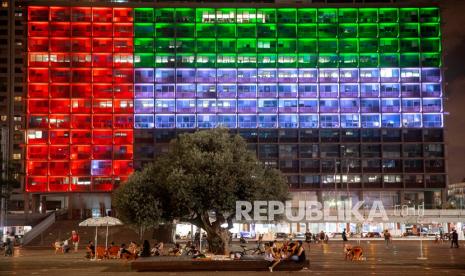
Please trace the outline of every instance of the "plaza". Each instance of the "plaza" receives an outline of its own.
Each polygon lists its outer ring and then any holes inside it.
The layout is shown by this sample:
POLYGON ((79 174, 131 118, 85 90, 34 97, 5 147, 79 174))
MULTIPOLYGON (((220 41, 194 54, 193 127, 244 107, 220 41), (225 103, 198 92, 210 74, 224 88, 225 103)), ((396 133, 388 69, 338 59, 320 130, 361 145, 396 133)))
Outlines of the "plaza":
MULTIPOLYGON (((394 275, 438 275, 442 274, 455 275, 465 275, 465 253, 463 242, 460 249, 451 249, 449 242, 437 243, 427 239, 423 243, 424 255, 428 260, 418 260, 420 245, 420 240, 394 240, 390 248, 385 248, 383 240, 373 241, 360 241, 366 257, 365 261, 352 262, 344 261, 342 242, 338 241, 331 241, 327 244, 311 244, 309 252, 310 265, 308 269, 293 273, 299 275, 303 274, 322 275, 394 275)), ((70 276, 77 275, 111 275, 115 276, 124 275, 148 275, 131 271, 129 262, 117 260, 90 261, 84 258, 85 251, 81 249, 78 253, 59 254, 55 255, 51 248, 37 247, 16 249, 14 257, 0 257, 0 275, 66 275, 70 276)), ((150 275, 237 275, 237 272, 162 272, 160 273, 150 273, 150 275)), ((243 275, 269 275, 269 272, 239 272, 243 275)), ((359 244, 355 239, 348 242, 354 245, 359 244)), ((274 272, 279 275, 290 273, 274 272)))

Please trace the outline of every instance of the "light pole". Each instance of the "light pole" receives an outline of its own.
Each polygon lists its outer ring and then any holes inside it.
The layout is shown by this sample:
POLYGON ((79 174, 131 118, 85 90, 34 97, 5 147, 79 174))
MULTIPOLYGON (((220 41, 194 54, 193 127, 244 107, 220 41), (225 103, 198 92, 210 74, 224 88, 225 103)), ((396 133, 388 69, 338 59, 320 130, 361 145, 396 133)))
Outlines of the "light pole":
POLYGON ((423 255, 423 239, 422 234, 423 230, 422 228, 422 224, 423 223, 419 222, 420 228, 420 256, 416 258, 419 260, 425 260, 429 259, 427 257, 423 255))
POLYGON ((334 180, 335 190, 336 208, 336 230, 338 233, 339 223, 339 218, 338 201, 339 197, 338 195, 337 182, 336 178, 337 174, 337 161, 335 157, 334 162, 334 174, 333 178, 334 180))

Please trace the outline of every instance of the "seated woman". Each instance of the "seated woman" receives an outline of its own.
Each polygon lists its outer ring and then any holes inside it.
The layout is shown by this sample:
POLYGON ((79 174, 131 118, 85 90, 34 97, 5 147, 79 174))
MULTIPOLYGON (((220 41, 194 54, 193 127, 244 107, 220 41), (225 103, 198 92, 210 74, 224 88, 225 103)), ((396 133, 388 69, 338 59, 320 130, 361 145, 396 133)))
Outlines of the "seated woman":
POLYGON ((270 272, 273 272, 273 270, 283 259, 283 254, 284 254, 282 250, 284 248, 279 248, 274 245, 273 246, 271 252, 272 259, 273 259, 270 266, 269 267, 270 272))
POLYGON ((291 260, 295 262, 300 263, 304 262, 306 259, 305 251, 302 245, 302 241, 298 241, 293 248, 292 253, 292 254, 290 257, 291 260))
POLYGON ((274 261, 273 252, 273 242, 268 242, 270 243, 265 243, 265 250, 264 259, 267 261, 272 263, 274 261))
POLYGON ((132 241, 131 241, 129 246, 128 249, 130 253, 131 251, 131 254, 138 255, 140 251, 140 247, 139 246, 136 242, 132 241))
POLYGON ((141 253, 140 254, 141 257, 149 257, 151 256, 150 243, 149 244, 148 240, 144 240, 141 253))
POLYGON ((123 243, 120 248, 119 253, 119 258, 127 260, 132 259, 136 259, 137 257, 137 255, 132 253, 130 250, 126 249, 126 245, 123 243))
POLYGON ((170 249, 168 255, 173 256, 180 256, 182 253, 182 249, 181 251, 180 244, 178 243, 176 243, 174 247, 175 248, 170 249))
POLYGON ((152 256, 159 256, 163 255, 163 250, 164 246, 163 242, 158 243, 157 244, 155 240, 155 246, 152 248, 151 253, 152 256))

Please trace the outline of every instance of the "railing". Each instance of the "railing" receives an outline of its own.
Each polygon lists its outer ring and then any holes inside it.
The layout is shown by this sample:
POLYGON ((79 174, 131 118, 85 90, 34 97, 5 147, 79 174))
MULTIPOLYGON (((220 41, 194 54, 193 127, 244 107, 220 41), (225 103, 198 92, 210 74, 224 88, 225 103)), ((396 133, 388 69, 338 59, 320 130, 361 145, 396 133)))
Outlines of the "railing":
POLYGON ((38 224, 31 229, 30 231, 25 234, 22 243, 24 245, 26 245, 43 232, 53 224, 55 223, 56 219, 56 214, 57 213, 53 212, 51 214, 38 224))

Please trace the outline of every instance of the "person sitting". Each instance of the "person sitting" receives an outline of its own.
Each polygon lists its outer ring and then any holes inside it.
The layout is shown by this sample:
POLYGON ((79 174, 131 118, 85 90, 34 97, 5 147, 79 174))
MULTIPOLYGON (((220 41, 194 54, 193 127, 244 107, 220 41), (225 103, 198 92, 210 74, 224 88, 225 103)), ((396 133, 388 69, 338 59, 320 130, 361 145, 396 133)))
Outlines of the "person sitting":
POLYGON ((295 249, 297 245, 298 244, 294 242, 290 242, 292 243, 288 244, 286 252, 284 252, 284 254, 283 258, 286 259, 290 259, 293 254, 295 249))
POLYGON ((191 254, 193 259, 200 258, 205 258, 206 256, 202 253, 200 253, 202 252, 194 247, 196 246, 192 246, 190 252, 191 250, 190 254, 190 256, 191 254))
POLYGON ((270 266, 271 266, 274 260, 273 253, 273 242, 267 242, 269 243, 265 243, 265 250, 264 259, 269 262, 270 262, 270 266))
POLYGON ((292 250, 292 255, 291 253, 290 259, 295 262, 300 263, 304 262, 306 259, 305 251, 302 245, 302 241, 298 241, 294 246, 292 250))
POLYGON ((58 240, 56 240, 54 244, 53 245, 53 246, 55 250, 55 254, 56 254, 60 251, 62 251, 62 245, 60 241, 58 240))
POLYGON ((182 254, 182 250, 181 250, 179 242, 178 244, 177 242, 174 246, 174 248, 170 249, 168 255, 173 256, 180 256, 182 254))
POLYGON ((163 249, 164 245, 163 242, 157 243, 155 240, 155 246, 152 248, 151 253, 152 256, 159 256, 163 255, 163 249))
POLYGON ((67 239, 63 241, 62 246, 62 252, 64 253, 68 253, 70 250, 69 242, 67 239))
POLYGON ((185 255, 190 256, 194 256, 197 252, 198 254, 198 251, 194 245, 190 245, 190 246, 186 244, 185 249, 185 255))
POLYGON ((130 251, 131 250, 126 249, 126 245, 123 243, 120 248, 119 253, 119 258, 127 260, 134 259, 138 258, 136 257, 138 256, 130 251))
POLYGON ((282 261, 283 257, 283 253, 282 251, 283 247, 279 248, 274 245, 272 248, 271 255, 273 260, 272 261, 270 266, 268 267, 270 272, 273 272, 273 269, 282 261))
POLYGON ((149 244, 148 240, 144 240, 141 253, 140 254, 141 257, 150 257, 151 255, 150 242, 149 244))
POLYGON ((128 248, 129 252, 131 252, 131 254, 138 255, 140 250, 140 248, 138 244, 136 243, 137 242, 131 241, 128 248))
POLYGON ((94 246, 92 241, 89 241, 89 242, 86 248, 86 258, 92 259, 95 255, 95 246, 94 246))

